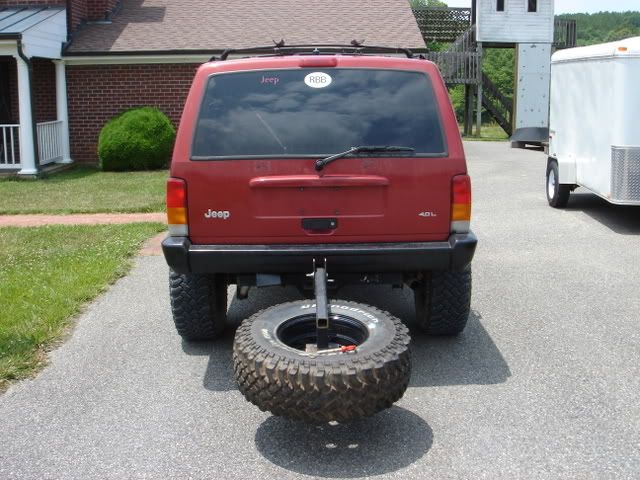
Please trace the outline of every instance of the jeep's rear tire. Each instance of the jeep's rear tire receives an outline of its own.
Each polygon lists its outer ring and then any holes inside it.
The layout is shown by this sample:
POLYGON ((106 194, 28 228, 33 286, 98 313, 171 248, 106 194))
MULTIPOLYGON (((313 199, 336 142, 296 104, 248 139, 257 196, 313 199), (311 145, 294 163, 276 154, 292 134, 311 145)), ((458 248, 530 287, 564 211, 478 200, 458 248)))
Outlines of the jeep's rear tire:
POLYGON ((472 280, 471 266, 467 266, 464 270, 459 272, 445 271, 424 272, 424 278, 413 287, 414 293, 417 326, 424 332, 430 335, 456 335, 463 331, 467 323, 470 311, 472 280))
POLYGON ((240 390, 248 400, 263 410, 281 416, 316 424, 333 421, 344 422, 371 415, 389 407, 402 397, 409 383, 411 366, 408 346, 410 339, 407 328, 396 318, 371 306, 338 300, 330 300, 331 324, 339 333, 331 340, 343 345, 357 343, 357 349, 351 352, 307 353, 302 349, 304 344, 315 343, 315 307, 312 301, 303 300, 281 304, 264 310, 243 321, 236 333, 233 350, 235 376, 240 390))
POLYGON ((209 340, 219 337, 224 330, 226 318, 227 300, 227 283, 220 277, 196 274, 179 274, 171 270, 169 275, 171 307, 176 330, 182 338, 188 341, 209 340))

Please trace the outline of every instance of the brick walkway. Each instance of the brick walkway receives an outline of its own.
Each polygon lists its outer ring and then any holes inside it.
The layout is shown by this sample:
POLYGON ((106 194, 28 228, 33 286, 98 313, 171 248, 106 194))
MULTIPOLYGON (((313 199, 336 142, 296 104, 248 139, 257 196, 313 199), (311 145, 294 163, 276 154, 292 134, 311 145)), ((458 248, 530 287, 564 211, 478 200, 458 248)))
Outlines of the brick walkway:
POLYGON ((108 224, 141 223, 139 222, 155 222, 166 223, 166 213, 134 213, 130 214, 122 213, 99 213, 97 214, 81 214, 59 215, 0 215, 0 227, 7 227, 11 226, 20 227, 30 227, 46 225, 85 225, 108 224))
MULTIPOLYGON (((84 225, 117 224, 151 222, 166 223, 166 213, 134 213, 130 214, 122 213, 100 213, 98 214, 43 215, 0 215, 0 227, 31 227, 47 225, 84 225)), ((140 251, 140 255, 148 256, 161 255, 161 248, 160 243, 167 234, 163 232, 145 242, 140 251)))

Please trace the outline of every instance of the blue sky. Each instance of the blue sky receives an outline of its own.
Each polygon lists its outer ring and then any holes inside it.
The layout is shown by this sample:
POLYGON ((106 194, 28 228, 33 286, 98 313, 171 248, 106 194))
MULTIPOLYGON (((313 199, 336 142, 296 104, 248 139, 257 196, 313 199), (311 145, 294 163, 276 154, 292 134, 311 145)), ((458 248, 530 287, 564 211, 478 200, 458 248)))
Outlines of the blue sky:
MULTIPOLYGON (((607 1, 599 0, 555 0, 555 14, 568 13, 591 13, 601 11, 630 11, 628 10, 640 11, 640 0, 611 0, 607 1)), ((470 7, 471 0, 443 0, 451 7, 470 7)))

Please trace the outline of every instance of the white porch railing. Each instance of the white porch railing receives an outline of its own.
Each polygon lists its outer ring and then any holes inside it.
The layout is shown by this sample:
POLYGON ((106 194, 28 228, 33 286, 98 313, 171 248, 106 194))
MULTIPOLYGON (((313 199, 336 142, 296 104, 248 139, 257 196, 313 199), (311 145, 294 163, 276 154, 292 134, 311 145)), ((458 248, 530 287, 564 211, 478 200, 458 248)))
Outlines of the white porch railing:
MULTIPOLYGON (((63 120, 53 121, 38 123, 37 128, 38 147, 40 159, 40 165, 45 165, 54 162, 62 160, 64 155, 63 148, 63 120)), ((15 124, 0 124, 0 170, 5 169, 18 169, 21 167, 19 151, 19 125, 15 124)))
POLYGON ((40 159, 40 165, 45 165, 63 159, 63 145, 62 141, 63 129, 63 120, 57 120, 55 121, 51 121, 39 123, 37 125, 38 146, 40 159))
POLYGON ((19 125, 15 124, 0 124, 0 169, 15 169, 20 167, 19 156, 19 125))

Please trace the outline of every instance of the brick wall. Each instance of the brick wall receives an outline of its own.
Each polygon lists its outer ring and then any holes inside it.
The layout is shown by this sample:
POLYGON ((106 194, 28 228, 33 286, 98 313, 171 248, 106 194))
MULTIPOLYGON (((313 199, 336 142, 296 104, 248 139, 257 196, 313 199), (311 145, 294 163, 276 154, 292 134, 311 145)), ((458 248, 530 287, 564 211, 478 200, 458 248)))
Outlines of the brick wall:
POLYGON ((60 6, 65 6, 65 0, 0 0, 0 7, 15 6, 39 6, 43 5, 60 6))
MULTIPOLYGON (((57 119, 56 103, 55 76, 55 66, 52 61, 43 59, 33 59, 33 72, 35 112, 36 122, 43 122, 57 119)), ((8 65, 8 85, 10 101, 10 107, 11 123, 19 123, 17 68, 16 61, 13 57, 0 57, 0 62, 8 65)), ((19 161, 20 155, 19 148, 19 144, 16 139, 15 149, 16 160, 19 161)))
POLYGON ((19 124, 19 103, 18 90, 17 67, 17 63, 15 59, 11 57, 10 62, 12 65, 9 69, 9 85, 10 93, 11 113, 13 121, 19 124))
MULTIPOLYGON (((43 59, 32 59, 33 67, 34 97, 36 116, 36 122, 42 122, 46 121, 57 120, 55 80, 55 66, 52 61, 43 59)), ((10 111, 11 117, 14 122, 19 123, 19 110, 18 106, 19 98, 17 76, 17 68, 15 59, 8 57, 3 57, 0 61, 9 63, 8 74, 8 79, 10 103, 10 111)))
POLYGON ((155 106, 165 113, 177 127, 191 82, 198 65, 194 64, 152 64, 148 65, 107 65, 85 66, 67 66, 68 106, 69 112, 71 155, 76 162, 97 163, 97 141, 101 128, 111 118, 125 110, 139 106, 155 106))
POLYGON ((74 32, 82 22, 87 19, 88 15, 88 11, 87 0, 70 0, 68 7, 68 28, 70 32, 74 32))
POLYGON ((15 123, 19 123, 18 99, 17 82, 17 69, 16 60, 12 57, 5 56, 0 58, 0 61, 4 67, 1 71, 7 76, 0 84, 3 88, 8 87, 9 104, 8 107, 10 119, 9 121, 15 123))
POLYGON ((34 97, 36 122, 41 122, 57 120, 56 103, 55 65, 52 61, 43 59, 33 59, 33 68, 34 97))
POLYGON ((116 7, 118 3, 118 0, 86 0, 88 17, 91 20, 101 20, 105 19, 107 12, 112 12, 116 7))
POLYGON ((121 0, 69 0, 69 15, 70 31, 72 32, 76 30, 84 20, 105 20, 107 13, 115 10, 121 0))

